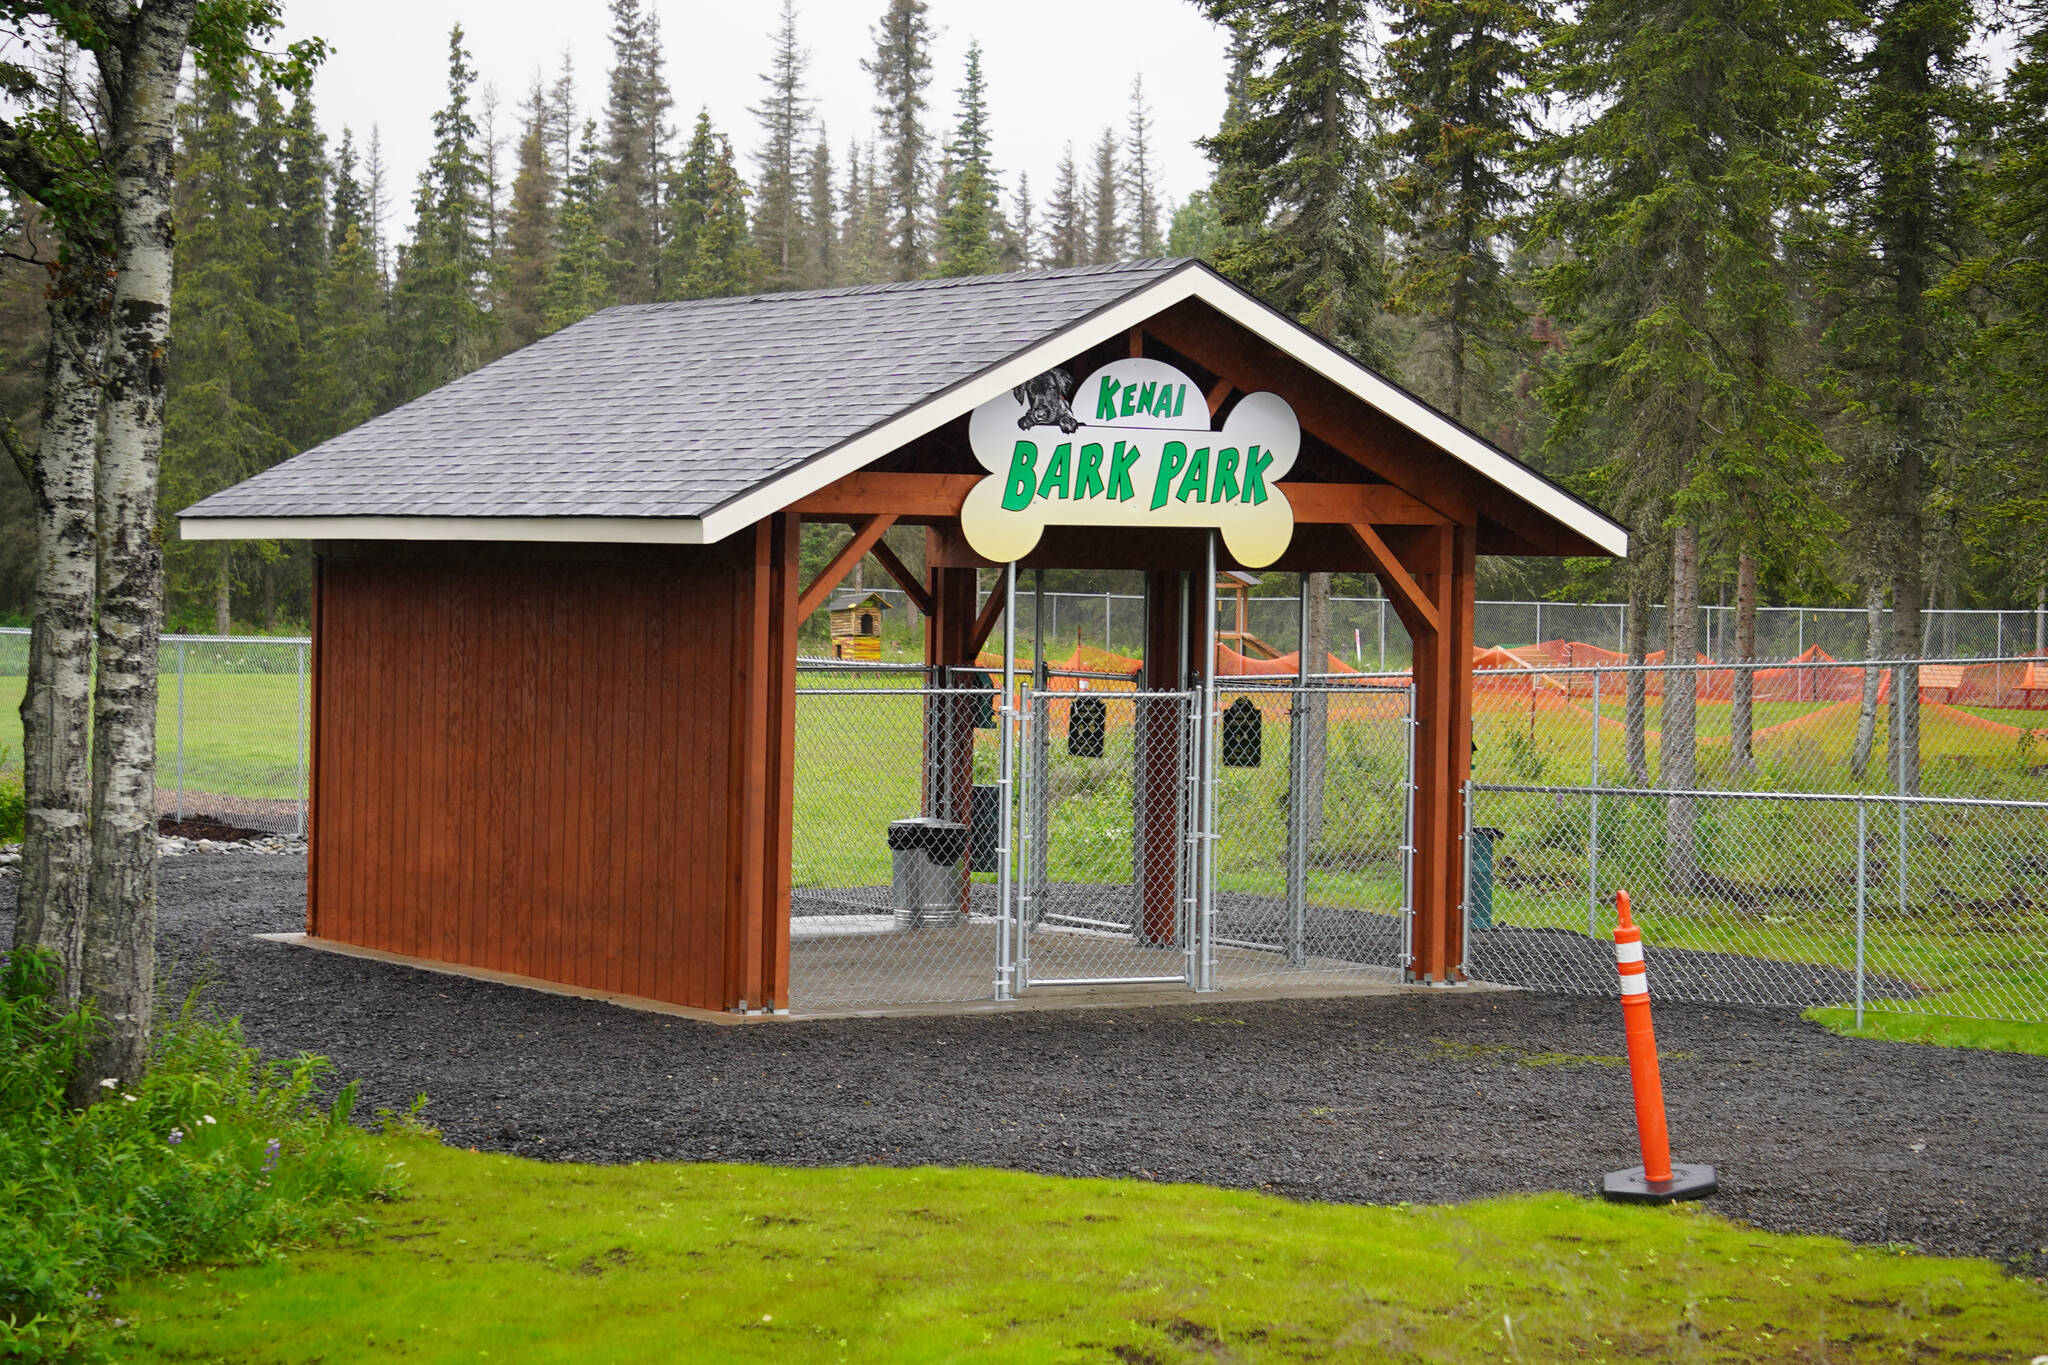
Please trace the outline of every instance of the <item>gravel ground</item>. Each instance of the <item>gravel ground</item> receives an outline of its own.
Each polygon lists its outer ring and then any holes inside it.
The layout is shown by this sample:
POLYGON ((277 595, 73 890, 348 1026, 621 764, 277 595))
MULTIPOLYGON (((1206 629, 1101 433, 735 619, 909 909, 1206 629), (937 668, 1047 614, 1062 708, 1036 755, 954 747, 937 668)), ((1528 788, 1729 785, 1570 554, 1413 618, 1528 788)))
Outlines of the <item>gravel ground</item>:
MULTIPOLYGON (((176 982, 206 976, 218 1005, 241 1016, 250 1039, 271 1054, 320 1051, 364 1085, 363 1113, 429 1094, 428 1115, 451 1142, 557 1160, 709 1159, 785 1163, 977 1164, 1072 1175, 1130 1176, 1267 1189, 1293 1197, 1353 1202, 1438 1202, 1527 1189, 1587 1190, 1600 1173, 1636 1159, 1618 1012, 1612 1001, 1530 993, 1445 991, 1323 1001, 1208 1001, 1150 1008, 717 1026, 256 941, 250 935, 302 926, 304 858, 230 851, 166 861, 162 942, 176 982)), ((1718 1164, 1724 1188, 1712 1207, 1766 1227, 1999 1258, 2039 1273, 2048 1260, 2048 1197, 2037 1178, 2048 1128, 2048 1059, 1840 1039, 1787 1013, 1665 1002, 1656 1010, 1677 1157, 1718 1164)), ((15 876, 0 876, 0 932, 11 933, 15 876)))

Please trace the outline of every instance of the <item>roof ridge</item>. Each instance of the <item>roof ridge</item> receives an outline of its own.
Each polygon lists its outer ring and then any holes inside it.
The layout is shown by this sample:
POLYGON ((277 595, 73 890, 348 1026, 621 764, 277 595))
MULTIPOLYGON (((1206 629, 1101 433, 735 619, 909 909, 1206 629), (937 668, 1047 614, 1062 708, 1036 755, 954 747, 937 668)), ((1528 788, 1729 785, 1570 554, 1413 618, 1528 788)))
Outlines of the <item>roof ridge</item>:
POLYGON ((589 316, 687 308, 763 304, 1000 284, 1027 279, 1036 280, 1098 276, 1125 273, 1162 274, 1193 263, 1194 257, 1159 257, 1072 267, 1027 269, 996 274, 933 278, 697 299, 614 305, 589 316))

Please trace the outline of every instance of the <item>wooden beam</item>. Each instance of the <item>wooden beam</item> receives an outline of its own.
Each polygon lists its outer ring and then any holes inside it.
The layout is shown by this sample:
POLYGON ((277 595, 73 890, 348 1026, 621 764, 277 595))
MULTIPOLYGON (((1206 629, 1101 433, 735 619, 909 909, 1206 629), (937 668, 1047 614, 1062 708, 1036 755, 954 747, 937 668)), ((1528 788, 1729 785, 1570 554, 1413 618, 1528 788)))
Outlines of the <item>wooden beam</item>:
POLYGON ((1207 396, 1207 403, 1210 416, 1213 418, 1234 389, 1233 383, 1228 380, 1221 380, 1211 390, 1207 396))
POLYGON ((1422 633, 1413 628, 1418 623, 1432 634, 1442 630, 1441 618, 1436 605, 1370 524, 1348 523, 1348 529, 1374 563, 1376 573, 1386 588, 1405 624, 1410 624, 1412 634, 1422 633))
POLYGON ((860 560, 864 558, 896 519, 895 515, 877 515, 867 519, 856 531, 848 542, 799 597, 796 608, 796 619, 799 624, 810 616, 860 560))
POLYGON ((992 592, 975 620, 967 651, 967 655, 970 661, 976 658, 982 649, 1003 609, 1006 595, 999 580, 996 589, 992 592))
POLYGON ((1283 481, 1275 486, 1289 501, 1296 524, 1443 525, 1447 519, 1432 507, 1391 484, 1344 484, 1283 481))
POLYGON ((912 517, 957 517, 968 491, 983 477, 977 474, 915 474, 856 471, 800 499, 788 509, 814 520, 830 520, 887 514, 898 519, 912 517))
POLYGON ((1129 358, 1143 358, 1143 340, 1144 334, 1141 327, 1133 327, 1129 333, 1129 358))
POLYGON ((934 614, 933 598, 884 540, 877 540, 872 549, 873 554, 922 614, 928 617, 934 614))

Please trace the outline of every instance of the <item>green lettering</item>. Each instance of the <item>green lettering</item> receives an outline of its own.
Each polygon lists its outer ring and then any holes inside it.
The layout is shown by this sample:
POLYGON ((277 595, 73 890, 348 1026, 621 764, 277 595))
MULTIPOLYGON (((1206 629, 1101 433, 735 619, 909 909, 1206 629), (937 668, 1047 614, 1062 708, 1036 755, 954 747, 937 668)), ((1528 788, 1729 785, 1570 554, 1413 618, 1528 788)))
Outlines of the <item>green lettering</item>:
POLYGON ((1108 497, 1118 502, 1130 500, 1135 496, 1131 475, 1132 468, 1141 456, 1139 447, 1119 440, 1115 445, 1109 482, 1108 497))
POLYGON ((1051 454, 1038 487, 1037 495, 1042 501, 1056 496, 1053 489, 1057 488, 1057 497, 1065 501, 1068 496, 1072 443, 1064 442, 1059 444, 1051 454))
POLYGON ((1125 386, 1122 390, 1119 411, 1120 417, 1130 417, 1135 415, 1134 402, 1137 395, 1137 390, 1135 386, 1125 386))
POLYGON ((1238 449, 1234 447, 1221 448, 1217 453, 1213 487, 1209 501, 1218 504, 1237 499, 1239 490, 1236 474, 1240 457, 1238 449))
POLYGON ((1148 382, 1141 386, 1139 396, 1135 406, 1138 413, 1149 415, 1153 414, 1153 405, 1156 400, 1158 387, 1157 382, 1148 382))
POLYGON ((1185 444, 1178 441, 1169 441, 1164 446, 1149 510, 1156 510, 1163 507, 1168 498, 1173 477, 1178 473, 1187 460, 1188 452, 1185 444))
POLYGON ((1105 376, 1102 380, 1098 396, 1098 405, 1096 420, 1101 421, 1112 420, 1117 416, 1116 403, 1118 384, 1113 378, 1105 376))
POLYGON ((1251 505, 1261 505, 1268 499, 1264 479, 1265 472, 1272 462, 1273 456, 1270 451, 1262 451, 1259 446, 1253 444, 1248 451, 1244 472, 1242 501, 1251 505))
POLYGON ((1037 453, 1036 443, 1026 440, 1018 440, 1013 450, 1013 457, 1001 505, 1007 511, 1021 511, 1028 507, 1034 494, 1035 484, 1033 476, 1037 453))
POLYGON ((1077 501, 1102 495, 1104 488, 1101 467, 1103 456, 1103 448, 1098 442, 1082 445, 1075 473, 1072 497, 1077 501))
POLYGON ((1178 501, 1186 502, 1192 494, 1196 501, 1207 502, 1206 491, 1208 479, 1209 447, 1196 448, 1187 464, 1186 471, 1176 495, 1178 501))
POLYGON ((1177 418, 1181 415, 1184 407, 1187 386, 1184 384, 1177 386, 1171 416, 1177 418))

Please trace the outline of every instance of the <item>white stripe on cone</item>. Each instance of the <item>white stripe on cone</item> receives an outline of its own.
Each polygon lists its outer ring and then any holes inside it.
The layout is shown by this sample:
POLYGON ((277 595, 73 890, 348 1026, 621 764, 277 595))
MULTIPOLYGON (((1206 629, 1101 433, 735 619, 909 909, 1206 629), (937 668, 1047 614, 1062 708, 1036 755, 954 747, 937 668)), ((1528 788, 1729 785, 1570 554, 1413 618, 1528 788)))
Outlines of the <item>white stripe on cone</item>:
POLYGON ((1614 945, 1617 964, 1639 963, 1644 960, 1643 945, 1639 942, 1619 942, 1614 945))

